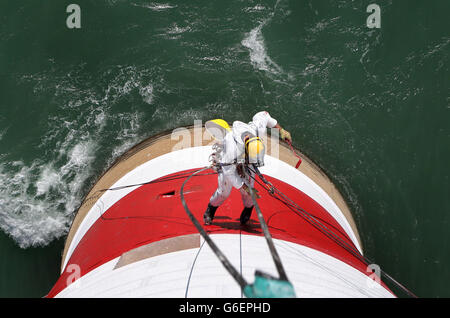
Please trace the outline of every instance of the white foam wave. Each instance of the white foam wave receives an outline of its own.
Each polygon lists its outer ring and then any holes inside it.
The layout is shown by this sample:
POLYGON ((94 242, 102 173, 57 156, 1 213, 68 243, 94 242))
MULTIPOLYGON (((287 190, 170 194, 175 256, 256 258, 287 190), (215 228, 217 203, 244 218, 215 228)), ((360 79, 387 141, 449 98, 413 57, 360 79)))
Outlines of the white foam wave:
POLYGON ((131 114, 118 114, 120 115, 115 117, 120 121, 121 125, 121 129, 120 134, 117 134, 115 143, 117 146, 113 147, 112 154, 108 162, 108 166, 112 164, 117 158, 134 145, 139 141, 140 137, 139 132, 138 134, 141 123, 141 118, 145 115, 138 113, 131 114))
MULTIPOLYGON (((249 50, 250 60, 252 64, 256 69, 267 72, 273 75, 277 75, 284 74, 284 72, 280 66, 271 59, 267 52, 267 50, 262 32, 263 28, 269 24, 277 13, 278 10, 282 16, 286 16, 290 14, 290 11, 285 9, 279 0, 275 4, 273 10, 269 14, 269 16, 260 22, 259 25, 246 34, 245 38, 240 43, 249 50)), ((252 10, 246 10, 250 12, 261 11, 266 8, 257 4, 252 10)))
POLYGON ((0 140, 2 140, 4 135, 5 135, 5 134, 7 130, 7 128, 6 128, 0 131, 0 140))
POLYGON ((166 33, 172 35, 178 35, 188 31, 191 31, 191 27, 190 26, 182 27, 179 26, 175 23, 173 23, 168 29, 167 27, 166 33))
POLYGON ((267 53, 267 51, 262 33, 262 29, 267 21, 266 19, 259 25, 250 31, 242 41, 241 44, 245 47, 249 49, 250 59, 251 63, 256 69, 274 74, 280 74, 282 71, 281 67, 276 64, 270 57, 267 53))
POLYGON ((122 98, 130 96, 141 97, 144 103, 152 104, 154 89, 150 80, 151 76, 147 70, 129 66, 116 68, 98 76, 103 80, 103 88, 92 89, 93 83, 76 72, 61 75, 51 72, 21 76, 20 80, 34 83, 33 90, 36 94, 52 92, 59 108, 55 115, 49 117, 47 132, 40 139, 36 152, 42 155, 27 163, 21 160, 11 162, 6 160, 10 154, 0 154, 0 229, 8 235, 22 248, 45 246, 55 239, 60 238, 67 234, 73 215, 80 203, 94 174, 99 174, 94 169, 98 157, 98 151, 102 146, 102 152, 109 151, 109 155, 102 155, 103 159, 110 163, 140 139, 139 133, 143 114, 131 109, 127 112, 116 113, 113 108, 122 98))
POLYGON ((140 88, 139 91, 139 92, 142 97, 144 102, 148 104, 152 104, 153 100, 153 85, 151 84, 148 85, 140 88))
POLYGON ((149 9, 153 11, 163 11, 177 7, 176 5, 171 5, 167 3, 158 3, 150 2, 152 3, 144 4, 140 4, 132 3, 132 5, 141 7, 149 9))
POLYGON ((28 165, 21 161, 0 164, 0 228, 15 240, 20 247, 25 248, 33 246, 43 246, 65 234, 69 228, 70 214, 74 210, 80 199, 80 191, 85 179, 89 176, 90 168, 89 151, 82 143, 74 146, 70 151, 69 161, 63 167, 58 167, 57 159, 47 162, 37 159, 28 165))

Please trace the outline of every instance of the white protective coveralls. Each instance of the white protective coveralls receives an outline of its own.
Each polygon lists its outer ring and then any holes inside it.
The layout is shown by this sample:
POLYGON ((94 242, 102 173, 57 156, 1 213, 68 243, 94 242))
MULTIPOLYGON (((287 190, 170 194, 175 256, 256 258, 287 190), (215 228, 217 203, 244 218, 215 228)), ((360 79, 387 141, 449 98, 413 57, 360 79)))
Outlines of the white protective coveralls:
MULTIPOLYGON (((232 130, 227 133, 224 138, 221 145, 222 149, 219 162, 223 164, 237 162, 242 164, 245 160, 245 147, 243 137, 246 133, 250 133, 255 136, 265 137, 267 132, 266 129, 275 127, 278 121, 271 117, 268 112, 262 111, 253 116, 252 121, 247 124, 239 121, 233 121, 232 130)), ((220 206, 230 194, 233 187, 240 190, 243 203, 246 208, 252 207, 253 203, 251 195, 242 188, 244 181, 237 171, 235 164, 223 166, 218 175, 218 187, 210 199, 210 204, 215 207, 220 206)), ((250 178, 250 184, 253 188, 254 179, 250 178)))

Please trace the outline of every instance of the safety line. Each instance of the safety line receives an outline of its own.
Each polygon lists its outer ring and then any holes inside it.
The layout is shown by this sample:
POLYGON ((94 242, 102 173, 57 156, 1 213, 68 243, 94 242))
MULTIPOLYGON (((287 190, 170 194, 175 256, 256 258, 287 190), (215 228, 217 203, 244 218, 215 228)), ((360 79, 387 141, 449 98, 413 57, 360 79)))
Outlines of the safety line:
MULTIPOLYGON (((166 176, 158 178, 154 180, 141 183, 127 185, 115 187, 113 188, 106 188, 97 190, 89 197, 84 200, 80 207, 80 208, 86 204, 91 200, 99 197, 99 194, 108 191, 113 191, 125 189, 125 188, 136 187, 149 184, 164 182, 180 179, 187 177, 187 176, 192 173, 189 170, 188 172, 184 172, 180 173, 170 176, 166 176)), ((213 173, 209 173, 198 175, 201 176, 208 175, 217 174, 217 172, 211 172, 213 173)))
POLYGON ((193 262, 191 268, 188 278, 185 293, 185 298, 187 298, 190 282, 194 267, 196 263, 196 261, 202 249, 204 244, 205 244, 205 241, 203 241, 197 252, 193 262))
POLYGON ((248 185, 253 202, 255 209, 257 212, 258 218, 269 248, 271 254, 279 275, 279 279, 282 280, 288 281, 288 279, 280 258, 278 253, 275 247, 266 222, 265 221, 256 199, 255 190, 249 185, 248 185))
MULTIPOLYGON (((269 191, 265 186, 264 188, 268 191, 270 195, 279 200, 295 212, 295 211, 300 212, 302 217, 306 215, 305 219, 312 225, 325 235, 331 239, 337 244, 342 247, 354 256, 367 265, 374 263, 369 259, 360 253, 357 249, 350 246, 339 237, 337 236, 319 221, 306 211, 304 210, 293 201, 275 187, 268 181, 264 177, 259 171, 257 167, 254 165, 255 170, 254 171, 262 181, 271 187, 269 191), (282 200, 282 199, 274 197, 275 191, 291 203, 282 200)), ((390 281, 405 292, 409 296, 414 298, 418 298, 416 295, 385 272, 380 269, 380 273, 390 281)))
MULTIPOLYGON (((193 173, 191 171, 179 173, 168 177, 163 177, 147 182, 97 190, 92 196, 84 200, 80 208, 92 199, 99 197, 98 194, 108 191, 120 190, 131 187, 135 187, 149 184, 169 181, 183 178, 187 178, 182 184, 180 192, 181 200, 186 212, 194 225, 224 266, 241 287, 243 290, 247 283, 240 273, 236 270, 207 234, 188 208, 184 198, 184 186, 193 176, 201 176, 217 174, 216 172, 201 174, 200 173, 212 167, 208 166, 198 170, 193 173)), ((373 263, 368 258, 363 255, 354 247, 350 246, 338 236, 319 221, 321 220, 331 226, 334 226, 327 222, 311 214, 304 210, 288 197, 269 182, 264 177, 259 171, 257 167, 253 165, 256 170, 249 169, 258 175, 258 177, 271 188, 269 189, 258 182, 255 177, 250 176, 267 191, 270 195, 290 208, 293 212, 302 217, 321 232, 361 261, 367 265, 373 263)), ((249 187, 254 205, 257 212, 261 227, 265 235, 267 242, 281 279, 287 280, 287 276, 282 265, 278 254, 276 250, 260 209, 257 203, 253 188, 249 187)), ((398 287, 411 297, 417 298, 417 296, 385 272, 380 269, 382 275, 392 282, 398 287)), ((101 212, 100 217, 104 220, 111 220, 135 218, 149 218, 146 216, 131 216, 120 218, 105 218, 101 212)), ((301 163, 301 158, 297 156, 300 160, 297 166, 301 163)), ((222 165, 232 165, 231 164, 220 164, 222 165)), ((292 143, 290 145, 292 150, 292 143)))
POLYGON ((242 276, 234 267, 213 241, 203 228, 195 217, 189 209, 186 203, 184 196, 184 187, 189 180, 194 176, 199 173, 212 167, 208 166, 198 170, 190 175, 183 183, 180 190, 180 195, 183 207, 194 225, 205 240, 212 250, 216 255, 222 264, 243 290, 248 284, 242 276))

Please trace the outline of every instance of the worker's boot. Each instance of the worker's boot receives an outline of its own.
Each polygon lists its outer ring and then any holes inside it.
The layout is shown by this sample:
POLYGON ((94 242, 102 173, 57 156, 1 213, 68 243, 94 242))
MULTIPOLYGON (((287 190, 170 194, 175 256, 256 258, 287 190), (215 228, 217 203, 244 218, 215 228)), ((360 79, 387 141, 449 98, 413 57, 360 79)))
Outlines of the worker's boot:
POLYGON ((247 223, 251 216, 252 210, 253 210, 253 206, 249 207, 244 207, 244 208, 240 216, 240 223, 243 225, 247 223))
POLYGON ((207 209, 204 214, 203 218, 206 225, 210 225, 214 217, 216 211, 218 207, 214 207, 209 202, 208 205, 207 209))

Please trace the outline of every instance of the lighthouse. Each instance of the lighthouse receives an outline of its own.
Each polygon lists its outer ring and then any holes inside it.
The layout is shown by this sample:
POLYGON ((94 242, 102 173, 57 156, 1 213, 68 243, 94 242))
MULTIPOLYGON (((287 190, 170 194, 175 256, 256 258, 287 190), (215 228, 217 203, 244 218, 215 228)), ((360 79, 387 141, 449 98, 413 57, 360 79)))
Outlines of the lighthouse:
POLYGON ((217 173, 209 168, 213 142, 203 127, 191 126, 153 136, 136 145, 121 156, 94 184, 77 211, 66 240, 61 263, 61 275, 46 297, 82 297, 239 298, 249 296, 229 270, 253 287, 258 287, 259 280, 279 282, 280 264, 291 289, 291 296, 302 298, 365 297, 396 297, 365 257, 358 230, 348 206, 336 187, 322 170, 308 158, 302 154, 302 164, 298 165, 298 150, 283 142, 277 145, 269 137, 264 166, 260 167, 255 188, 259 194, 257 204, 260 214, 253 212, 249 221, 244 226, 238 221, 243 206, 239 192, 235 190, 219 208, 212 223, 208 225, 202 224, 204 210, 209 199, 217 186, 217 173), (192 222, 192 218, 201 223, 204 233, 192 222), (268 246, 268 235, 273 249, 268 246))

